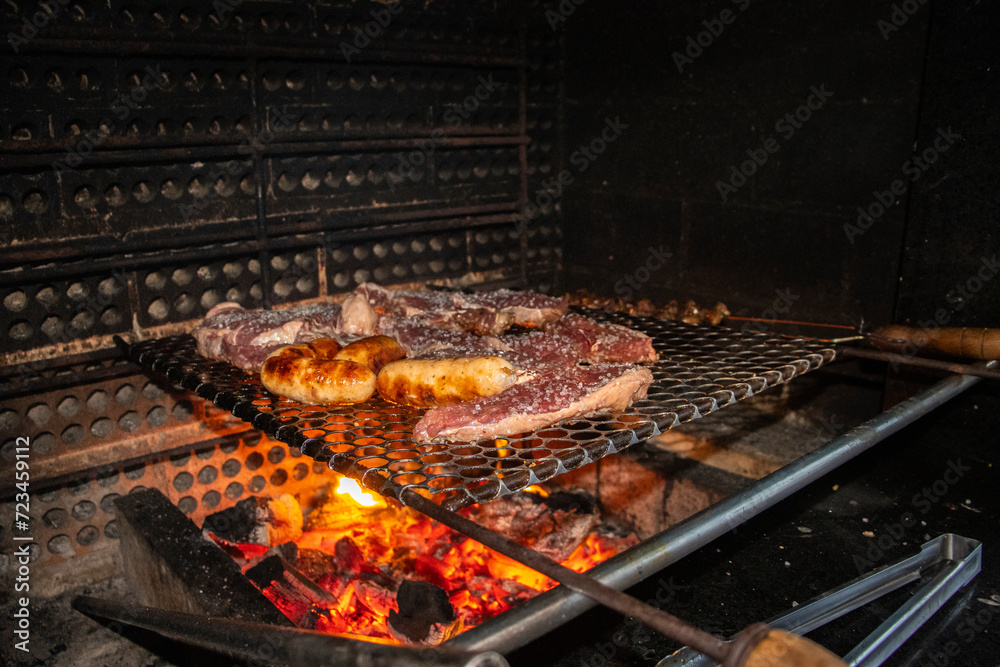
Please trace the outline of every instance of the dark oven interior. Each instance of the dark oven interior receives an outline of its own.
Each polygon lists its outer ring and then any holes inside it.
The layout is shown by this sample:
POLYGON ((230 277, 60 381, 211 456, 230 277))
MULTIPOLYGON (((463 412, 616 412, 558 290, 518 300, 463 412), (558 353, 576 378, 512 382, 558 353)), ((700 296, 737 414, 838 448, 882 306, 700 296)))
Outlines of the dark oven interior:
MULTIPOLYGON (((0 7, 0 158, 0 455, 3 569, 14 576, 22 546, 31 569, 32 641, 27 654, 5 639, 0 655, 26 664, 183 664, 208 657, 138 631, 114 635, 68 607, 74 595, 127 596, 114 501, 143 489, 158 489, 196 525, 252 496, 310 496, 336 476, 328 467, 131 360, 115 344, 186 333, 223 300, 258 309, 340 298, 362 283, 465 289, 520 288, 558 295, 582 289, 614 306, 694 301, 704 311, 721 300, 742 332, 831 337, 859 324, 988 327, 999 319, 997 175, 996 7, 980 2, 674 2, 668 6, 553 0, 387 2, 232 0, 190 4, 121 0, 6 0, 0 7), (31 541, 17 542, 14 520, 19 491, 30 495, 31 541), (21 438, 30 440, 30 492, 15 485, 21 438)), ((636 592, 724 636, 903 555, 941 533, 955 532, 993 546, 997 508, 990 486, 998 392, 989 381, 758 519, 741 525, 670 570, 643 572, 636 592), (931 484, 922 527, 894 537, 893 524, 931 484), (936 496, 932 484, 961 458, 971 471, 936 496)), ((550 480, 543 492, 583 494, 615 530, 641 543, 726 499, 941 379, 937 372, 867 361, 841 360, 804 378, 550 480)), ((510 638, 512 620, 485 625, 459 648, 498 649, 514 664, 656 664, 680 645, 644 631, 640 624, 597 608, 561 627, 510 638)), ((886 664, 918 664, 954 643, 967 663, 1000 650, 984 616, 969 639, 956 639, 957 624, 999 604, 1000 580, 986 569, 970 590, 886 664)), ((887 602, 820 632, 843 655, 895 608, 887 602)))

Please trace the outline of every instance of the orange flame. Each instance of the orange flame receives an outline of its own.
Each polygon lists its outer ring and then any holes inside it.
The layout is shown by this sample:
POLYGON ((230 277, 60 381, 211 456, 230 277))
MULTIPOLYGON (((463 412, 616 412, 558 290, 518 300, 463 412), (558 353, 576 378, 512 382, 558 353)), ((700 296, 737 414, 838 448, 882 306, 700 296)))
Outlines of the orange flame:
POLYGON ((349 497, 358 504, 365 507, 385 507, 388 505, 384 501, 375 497, 370 493, 363 490, 359 483, 355 480, 345 476, 340 478, 339 483, 335 491, 338 495, 345 495, 349 497))
MULTIPOLYGON (((326 570, 307 572, 336 602, 312 605, 317 616, 314 629, 331 634, 359 637, 391 643, 406 643, 405 637, 394 634, 387 617, 397 608, 395 586, 404 579, 426 581, 446 591, 457 619, 440 633, 442 639, 469 629, 556 585, 552 580, 408 508, 400 507, 391 512, 383 511, 390 503, 363 490, 354 479, 342 477, 325 505, 310 512, 311 525, 295 541, 301 552, 320 551, 332 557, 326 570)), ((562 564, 581 573, 639 542, 635 535, 622 539, 593 530, 562 564)), ((274 590, 264 593, 292 618, 291 602, 278 600, 274 590)), ((545 498, 549 493, 537 486, 527 489, 545 498)))

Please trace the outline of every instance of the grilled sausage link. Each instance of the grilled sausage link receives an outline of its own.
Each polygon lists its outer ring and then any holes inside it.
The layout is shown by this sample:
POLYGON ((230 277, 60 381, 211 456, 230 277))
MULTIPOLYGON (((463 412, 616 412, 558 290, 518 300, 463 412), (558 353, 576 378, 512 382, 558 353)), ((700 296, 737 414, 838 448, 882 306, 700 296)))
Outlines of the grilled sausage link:
POLYGON ((516 384, 517 374, 513 366, 504 359, 494 356, 483 356, 430 360, 402 360, 389 363, 378 373, 377 390, 380 396, 388 401, 422 407, 435 406, 471 400, 483 396, 494 395, 516 384))
POLYGON ((333 359, 354 361, 367 367, 377 374, 387 364, 405 357, 405 351, 394 339, 383 335, 379 335, 358 340, 346 346, 334 355, 333 359))
POLYGON ((353 361, 332 359, 340 350, 339 344, 330 339, 318 339, 310 343, 287 346, 279 349, 268 357, 261 370, 261 381, 266 388, 275 393, 306 404, 355 403, 366 400, 375 392, 376 376, 366 365, 353 361))

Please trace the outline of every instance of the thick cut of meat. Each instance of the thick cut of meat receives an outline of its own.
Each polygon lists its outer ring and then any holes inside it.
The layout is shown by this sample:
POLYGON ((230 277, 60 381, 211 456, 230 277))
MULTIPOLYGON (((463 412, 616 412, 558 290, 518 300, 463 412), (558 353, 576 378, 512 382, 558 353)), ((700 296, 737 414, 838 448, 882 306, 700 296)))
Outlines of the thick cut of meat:
POLYGON ((625 364, 599 364, 591 366, 552 367, 539 371, 535 378, 494 395, 467 402, 442 406, 429 410, 413 428, 414 439, 419 442, 435 440, 466 441, 514 434, 538 429, 562 420, 606 410, 623 410, 635 399, 644 397, 653 377, 648 369, 625 364))
POLYGON ((627 362, 636 363, 656 360, 658 355, 653 348, 651 338, 643 333, 613 323, 599 322, 577 314, 569 314, 546 327, 545 332, 564 339, 577 351, 580 360, 591 362, 627 362))
POLYGON ((313 304, 272 311, 247 310, 236 304, 227 302, 214 307, 192 333, 198 342, 198 352, 206 357, 227 361, 244 370, 259 370, 267 356, 276 349, 286 345, 308 342, 323 337, 336 337, 340 315, 340 307, 335 305, 313 304))
POLYGON ((408 358, 442 358, 479 356, 507 349, 496 337, 480 336, 466 332, 439 328, 428 325, 418 318, 382 317, 378 327, 379 333, 394 338, 404 349, 408 358))
POLYGON ((344 303, 345 317, 345 331, 354 328, 356 320, 366 323, 374 317, 392 316, 398 318, 410 318, 426 326, 452 330, 472 332, 483 335, 500 333, 508 328, 512 320, 509 316, 500 316, 496 310, 466 303, 462 294, 453 292, 389 290, 372 283, 362 283, 344 303), (361 304, 363 300, 367 305, 367 312, 361 304))
POLYGON ((528 327, 541 327, 550 322, 554 322, 566 314, 568 307, 565 299, 548 296, 528 291, 515 291, 506 289, 462 295, 465 303, 495 310, 499 315, 509 317, 513 324, 528 327))
POLYGON ((465 332, 470 332, 481 335, 498 335, 507 330, 513 322, 511 317, 488 308, 471 308, 459 307, 457 308, 444 308, 423 312, 415 315, 414 319, 429 326, 465 332))
POLYGON ((580 346, 569 339, 546 332, 532 331, 523 334, 502 336, 500 340, 510 350, 498 354, 520 369, 533 369, 541 365, 553 364, 567 366, 575 365, 584 357, 580 352, 580 346))
MULTIPOLYGON (((372 283, 364 283, 357 288, 344 304, 344 331, 353 330, 356 321, 366 325, 375 317, 388 315, 415 319, 428 326, 487 335, 499 335, 515 324, 531 327, 540 327, 561 317, 567 310, 566 300, 529 292, 521 292, 504 289, 470 294, 458 292, 389 290, 372 283)), ((371 331, 358 325, 359 333, 370 335, 371 331)))

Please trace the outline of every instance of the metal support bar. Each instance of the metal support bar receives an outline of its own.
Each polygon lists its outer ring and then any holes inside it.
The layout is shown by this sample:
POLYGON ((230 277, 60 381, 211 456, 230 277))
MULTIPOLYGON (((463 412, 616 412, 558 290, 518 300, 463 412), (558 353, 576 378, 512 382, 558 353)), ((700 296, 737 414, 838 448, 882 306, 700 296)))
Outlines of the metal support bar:
MULTIPOLYGON (((979 378, 968 376, 953 376, 944 379, 921 393, 904 401, 821 447, 756 482, 748 488, 731 496, 658 534, 627 552, 593 568, 588 576, 610 587, 622 590, 643 580, 702 547, 845 463, 979 382, 979 378)), ((557 587, 526 602, 498 617, 464 633, 448 642, 449 646, 471 650, 493 649, 502 652, 512 651, 549 632, 596 605, 591 599, 566 587, 557 587)))
POLYGON ((112 629, 122 624, 150 630, 170 639, 227 655, 253 665, 283 667, 508 667, 507 660, 493 652, 473 653, 439 648, 431 649, 379 644, 330 635, 313 631, 142 606, 81 595, 72 602, 76 610, 87 615, 113 621, 112 629))

